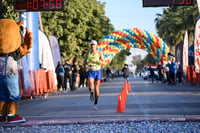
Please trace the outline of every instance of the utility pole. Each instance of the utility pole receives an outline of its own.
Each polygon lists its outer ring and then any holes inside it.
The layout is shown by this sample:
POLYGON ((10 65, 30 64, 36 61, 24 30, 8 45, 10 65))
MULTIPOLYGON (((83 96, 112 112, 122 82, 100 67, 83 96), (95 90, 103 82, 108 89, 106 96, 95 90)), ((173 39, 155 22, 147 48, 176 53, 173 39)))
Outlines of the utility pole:
POLYGON ((2 0, 0 0, 0 20, 2 17, 2 0))

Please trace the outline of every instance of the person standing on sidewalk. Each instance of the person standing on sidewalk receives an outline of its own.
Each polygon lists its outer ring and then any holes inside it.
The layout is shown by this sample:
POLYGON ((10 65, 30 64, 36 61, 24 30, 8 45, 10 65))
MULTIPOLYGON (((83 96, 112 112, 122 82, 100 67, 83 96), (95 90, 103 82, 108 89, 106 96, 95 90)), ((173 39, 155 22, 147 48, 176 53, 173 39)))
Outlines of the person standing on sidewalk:
POLYGON ((172 58, 172 61, 170 65, 170 75, 172 82, 173 85, 176 85, 176 80, 177 76, 176 78, 177 70, 177 61, 176 63, 175 58, 172 58))
POLYGON ((80 88, 85 87, 86 71, 85 67, 86 66, 82 65, 79 70, 80 80, 79 86, 80 88))
POLYGON ((72 88, 72 65, 71 65, 69 60, 66 60, 65 64, 63 66, 65 70, 64 82, 64 86, 66 90, 65 91, 73 89, 72 88), (67 82, 69 82, 69 87, 67 83, 67 82))
POLYGON ((177 76, 179 84, 183 84, 182 80, 183 72, 183 68, 179 60, 177 63, 177 76))
POLYGON ((154 82, 154 76, 155 78, 154 69, 150 66, 149 65, 150 74, 152 81, 153 84, 154 82))
POLYGON ((107 67, 106 72, 106 81, 109 82, 110 82, 110 79, 111 71, 109 67, 107 67))
POLYGON ((78 59, 76 56, 73 60, 72 69, 72 86, 71 90, 73 91, 76 90, 79 84, 78 82, 80 81, 77 80, 77 76, 79 73, 78 59))
POLYGON ((100 80, 102 79, 101 70, 101 65, 105 65, 105 60, 104 62, 103 56, 101 52, 97 50, 97 45, 98 45, 96 40, 92 40, 90 43, 90 49, 88 53, 87 53, 84 61, 85 63, 83 64, 87 64, 87 75, 89 83, 90 99, 93 103, 94 100, 94 104, 93 109, 96 110, 97 110, 98 99, 99 97, 99 92, 100 80), (93 95, 93 94, 95 89, 95 99, 93 95))
POLYGON ((63 65, 59 62, 58 62, 55 72, 56 72, 58 84, 57 87, 58 91, 62 89, 63 90, 65 90, 64 85, 64 77, 65 71, 63 65))

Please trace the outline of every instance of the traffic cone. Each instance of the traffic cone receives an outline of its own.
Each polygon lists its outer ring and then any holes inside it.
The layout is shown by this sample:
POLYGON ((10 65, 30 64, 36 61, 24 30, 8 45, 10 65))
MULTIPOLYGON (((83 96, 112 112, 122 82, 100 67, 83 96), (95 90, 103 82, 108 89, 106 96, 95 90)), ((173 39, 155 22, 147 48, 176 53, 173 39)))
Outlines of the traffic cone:
POLYGON ((123 109, 125 110, 126 99, 128 94, 128 92, 126 88, 127 87, 124 87, 121 93, 121 95, 123 103, 123 109))
POLYGON ((125 91, 122 95, 122 106, 124 111, 126 109, 125 104, 126 106, 126 96, 125 91))
POLYGON ((117 109, 117 113, 121 113, 124 112, 123 102, 121 94, 118 96, 118 104, 117 109))
POLYGON ((122 91, 123 95, 124 93, 126 97, 128 95, 128 91, 126 86, 124 86, 122 91))
POLYGON ((123 88, 123 90, 127 97, 128 93, 128 86, 126 80, 123 88))

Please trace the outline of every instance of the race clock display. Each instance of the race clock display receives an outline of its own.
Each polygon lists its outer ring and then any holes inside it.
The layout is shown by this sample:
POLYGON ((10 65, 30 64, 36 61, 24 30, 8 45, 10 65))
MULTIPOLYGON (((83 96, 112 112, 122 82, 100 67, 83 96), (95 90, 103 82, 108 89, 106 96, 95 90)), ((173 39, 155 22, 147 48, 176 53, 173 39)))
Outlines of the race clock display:
POLYGON ((64 10, 64 0, 15 0, 15 11, 19 12, 30 11, 44 11, 59 10, 64 10))
POLYGON ((194 0, 143 0, 143 7, 153 7, 168 6, 187 6, 192 5, 194 4, 194 0))

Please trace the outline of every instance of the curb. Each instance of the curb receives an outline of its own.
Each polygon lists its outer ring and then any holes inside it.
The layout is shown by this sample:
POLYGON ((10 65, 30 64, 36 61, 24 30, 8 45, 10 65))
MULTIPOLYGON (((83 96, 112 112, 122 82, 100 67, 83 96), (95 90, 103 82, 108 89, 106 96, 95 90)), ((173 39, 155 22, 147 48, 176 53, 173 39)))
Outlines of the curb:
POLYGON ((10 124, 0 124, 1 127, 30 127, 35 125, 36 126, 46 126, 53 125, 51 126, 60 125, 79 124, 94 124, 99 123, 97 124, 106 123, 122 123, 126 122, 127 123, 132 122, 139 123, 145 121, 154 122, 154 121, 162 123, 163 122, 200 122, 200 115, 158 115, 142 116, 136 115, 134 116, 129 117, 111 118, 91 118, 83 119, 85 118, 80 119, 76 118, 77 119, 63 119, 45 120, 34 120, 28 121, 24 123, 10 124))

